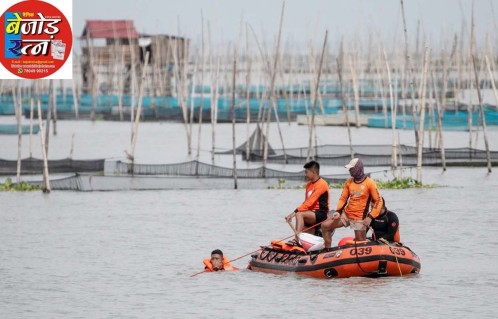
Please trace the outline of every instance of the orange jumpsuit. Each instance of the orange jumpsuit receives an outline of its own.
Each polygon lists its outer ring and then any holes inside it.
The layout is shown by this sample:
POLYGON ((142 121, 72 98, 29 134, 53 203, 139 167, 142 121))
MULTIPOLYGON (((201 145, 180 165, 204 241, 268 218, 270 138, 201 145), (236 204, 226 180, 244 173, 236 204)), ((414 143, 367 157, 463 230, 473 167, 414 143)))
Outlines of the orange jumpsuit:
POLYGON ((330 209, 330 200, 329 187, 327 183, 324 179, 320 178, 314 182, 309 181, 306 186, 305 200, 297 209, 298 212, 307 211, 318 211, 328 213, 330 209))
POLYGON ((363 181, 359 183, 355 182, 353 178, 348 179, 345 184, 339 200, 338 202, 336 211, 344 211, 347 218, 354 220, 361 220, 367 217, 367 213, 372 219, 379 215, 383 205, 383 201, 374 180, 367 176, 363 181), (372 210, 369 214, 370 204, 373 200, 374 205, 372 210))

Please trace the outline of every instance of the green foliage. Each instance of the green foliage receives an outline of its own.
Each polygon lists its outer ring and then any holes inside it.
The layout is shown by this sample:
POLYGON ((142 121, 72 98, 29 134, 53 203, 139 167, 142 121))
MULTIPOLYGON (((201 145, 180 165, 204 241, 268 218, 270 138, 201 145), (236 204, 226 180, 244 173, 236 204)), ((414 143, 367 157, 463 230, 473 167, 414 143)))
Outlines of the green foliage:
POLYGON ((41 186, 37 185, 34 185, 27 182, 23 181, 17 184, 12 183, 12 179, 11 178, 7 178, 3 184, 0 184, 0 191, 28 191, 41 190, 41 186))
MULTIPOLYGON (((379 189, 397 189, 420 188, 433 188, 435 185, 429 184, 423 185, 414 179, 410 177, 404 178, 394 178, 393 180, 383 181, 379 180, 375 180, 376 184, 379 189)), ((344 183, 340 183, 338 184, 330 184, 330 188, 338 189, 342 189, 344 187, 344 183)))

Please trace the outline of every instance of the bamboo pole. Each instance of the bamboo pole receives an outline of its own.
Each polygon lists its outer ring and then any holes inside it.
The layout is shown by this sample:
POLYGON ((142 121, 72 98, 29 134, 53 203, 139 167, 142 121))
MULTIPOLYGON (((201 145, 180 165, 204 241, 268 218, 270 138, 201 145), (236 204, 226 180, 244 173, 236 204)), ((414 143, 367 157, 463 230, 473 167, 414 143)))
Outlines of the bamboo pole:
POLYGON ((33 120, 34 106, 34 102, 33 98, 31 98, 30 103, 30 129, 29 148, 29 157, 32 158, 33 158, 32 146, 33 128, 33 120))
POLYGON ((483 102, 481 93, 480 88, 480 83, 477 68, 475 41, 475 30, 474 13, 472 7, 472 21, 471 44, 471 56, 475 79, 476 88, 478 97, 479 105, 479 112, 481 117, 482 123, 483 135, 484 141, 487 160, 487 165, 488 173, 492 173, 492 167, 489 146, 487 135, 486 120, 484 112, 483 102))
POLYGON ((132 171, 133 173, 133 168, 135 157, 135 151, 138 133, 139 124, 140 122, 140 118, 142 114, 143 93, 146 80, 146 73, 149 61, 150 55, 149 51, 147 51, 145 57, 144 64, 142 69, 142 73, 140 86, 139 91, 139 97, 137 109, 135 116, 133 129, 131 141, 131 151, 128 155, 129 159, 131 163, 132 171))
POLYGON ((438 116, 437 120, 438 122, 438 135, 439 145, 443 170, 444 173, 446 170, 446 164, 445 151, 443 137, 442 123, 443 113, 444 111, 439 100, 437 96, 436 79, 435 81, 434 71, 432 71, 431 74, 433 86, 433 89, 435 93, 435 99, 438 116))
POLYGON ((56 84, 54 83, 52 87, 52 100, 53 100, 52 105, 53 119, 52 117, 53 125, 53 135, 56 136, 57 134, 57 93, 56 84))
POLYGON ((307 162, 312 158, 314 159, 316 155, 315 153, 316 147, 316 142, 313 147, 313 143, 315 139, 316 135, 315 120, 317 99, 321 74, 323 65, 324 57, 327 44, 328 36, 328 30, 326 30, 325 33, 323 45, 320 58, 319 67, 317 71, 317 75, 316 80, 314 87, 314 93, 313 97, 312 106, 311 125, 312 129, 311 133, 309 137, 308 151, 307 162))
POLYGON ((48 146, 49 145, 45 145, 45 141, 44 136, 45 134, 42 121, 42 117, 41 104, 40 100, 37 101, 38 105, 38 117, 40 129, 40 134, 41 147, 43 162, 43 182, 42 191, 45 193, 50 193, 51 190, 49 176, 47 154, 46 150, 48 146))
POLYGON ((17 81, 15 81, 12 90, 13 101, 16 119, 18 132, 18 141, 17 164, 17 173, 16 177, 17 183, 21 183, 20 172, 21 174, 22 148, 22 134, 21 113, 22 111, 21 106, 20 87, 20 83, 17 81))
POLYGON ((488 71, 491 84, 495 98, 497 105, 498 108, 498 94, 492 70, 491 69, 489 60, 487 55, 485 56, 486 66, 488 71))
POLYGON ((355 125, 358 129, 359 128, 361 127, 359 111, 359 98, 358 85, 356 76, 356 72, 351 55, 351 54, 348 55, 349 59, 349 63, 351 72, 353 88, 354 98, 355 119, 355 125))
POLYGON ((338 59, 336 59, 337 67, 337 71, 339 79, 340 92, 341 92, 342 107, 345 118, 346 126, 347 126, 349 146, 350 148, 350 153, 351 159, 354 158, 354 153, 352 145, 352 139, 349 118, 346 101, 345 94, 344 85, 343 81, 342 72, 344 56, 343 49, 343 45, 341 41, 340 51, 338 59))
POLYGON ((416 123, 416 114, 414 100, 414 83, 412 65, 411 60, 411 56, 409 53, 409 44, 407 34, 407 28, 405 16, 403 0, 400 0, 401 4, 402 17, 403 21, 404 36, 405 48, 405 68, 407 75, 406 80, 409 84, 412 104, 411 105, 414 128, 415 140, 417 146, 418 144, 419 137, 418 135, 416 123))
MULTIPOLYGON (((274 88, 275 86, 275 79, 278 61, 279 59, 280 43, 283 21, 285 6, 285 1, 283 1, 282 4, 280 19, 279 28, 277 39, 275 57, 273 68, 271 75, 270 88, 269 95, 270 93, 270 99, 275 107, 275 113, 276 111, 276 105, 274 88)), ((263 160, 263 177, 266 177, 266 169, 268 157, 269 150, 269 132, 271 116, 271 109, 268 110, 267 118, 266 135, 264 147, 263 160)), ((285 161, 287 164, 287 158, 283 142, 282 135, 279 129, 284 155, 285 161)))
POLYGON ((77 81, 73 79, 72 82, 72 87, 73 103, 75 115, 75 118, 78 119, 79 117, 78 100, 76 89, 76 86, 75 81, 77 81))
POLYGON ((251 76, 252 66, 252 60, 250 56, 249 49, 249 43, 248 26, 246 23, 246 61, 247 65, 246 84, 246 142, 246 161, 249 161, 251 148, 250 147, 250 128, 251 117, 250 94, 251 76))
POLYGON ((391 111, 391 115, 392 137, 392 148, 391 169, 394 171, 397 167, 397 154, 396 131, 396 122, 397 108, 394 102, 393 97, 393 93, 391 77, 390 67, 385 49, 382 46, 383 55, 385 60, 388 78, 389 88, 390 99, 391 111))
POLYGON ((419 138, 417 148, 417 179, 418 183, 422 184, 422 159, 423 161, 422 155, 424 139, 425 107, 426 83, 427 72, 429 61, 429 48, 426 46, 425 48, 423 72, 421 82, 420 110, 420 119, 419 132, 418 134, 419 138))
POLYGON ((235 45, 234 48, 233 66, 232 89, 231 109, 232 115, 232 144, 233 166, 234 189, 238 189, 237 165, 236 156, 236 139, 235 120, 236 116, 235 115, 235 96, 236 86, 237 64, 237 45, 235 45))
POLYGON ((49 140, 50 124, 51 120, 52 112, 51 108, 53 103, 51 97, 53 84, 53 80, 49 80, 49 87, 48 92, 49 90, 49 96, 47 110, 46 122, 45 131, 45 138, 44 142, 45 146, 45 151, 48 157, 49 151, 48 153, 49 147, 49 140))
POLYGON ((201 75, 200 84, 201 88, 200 99, 199 113, 198 126, 198 140, 197 144, 196 163, 195 175, 197 175, 198 171, 200 156, 201 133, 203 117, 203 104, 204 82, 205 59, 204 38, 204 22, 203 13, 201 9, 201 75))
POLYGON ((69 159, 73 160, 74 147, 75 133, 73 133, 71 139, 71 146, 69 155, 69 159))

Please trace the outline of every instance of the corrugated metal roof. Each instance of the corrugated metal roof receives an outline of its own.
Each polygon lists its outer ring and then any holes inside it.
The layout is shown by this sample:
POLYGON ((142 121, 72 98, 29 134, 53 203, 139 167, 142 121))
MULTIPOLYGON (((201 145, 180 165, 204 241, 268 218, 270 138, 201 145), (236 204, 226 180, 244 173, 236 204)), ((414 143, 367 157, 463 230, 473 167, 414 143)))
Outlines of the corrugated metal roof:
POLYGON ((87 38, 87 32, 89 37, 94 39, 99 38, 111 38, 126 39, 130 38, 133 39, 137 39, 139 35, 134 26, 133 20, 87 20, 81 38, 87 38))

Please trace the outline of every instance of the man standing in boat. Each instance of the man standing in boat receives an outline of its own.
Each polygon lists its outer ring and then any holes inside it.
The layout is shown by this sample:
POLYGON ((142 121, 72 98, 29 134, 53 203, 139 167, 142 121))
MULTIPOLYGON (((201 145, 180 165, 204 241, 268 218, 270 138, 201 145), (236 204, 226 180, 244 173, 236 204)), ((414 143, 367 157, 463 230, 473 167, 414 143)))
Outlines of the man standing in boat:
POLYGON ((364 167, 362 161, 358 158, 353 158, 345 167, 349 169, 350 174, 352 177, 346 181, 335 211, 332 217, 323 222, 322 227, 325 248, 330 248, 331 246, 333 232, 336 228, 349 227, 355 231, 355 241, 362 241, 366 240, 366 231, 372 220, 379 216, 381 210, 383 205, 383 201, 376 185, 375 181, 364 174, 364 167), (369 212, 371 203, 373 204, 373 209, 369 212))
MULTIPOLYGON (((320 166, 318 162, 314 161, 310 161, 304 165, 305 171, 305 175, 308 181, 305 194, 305 201, 290 214, 285 218, 287 222, 291 222, 292 218, 296 217, 296 230, 298 234, 302 232, 305 227, 308 228, 325 220, 330 209, 330 196, 328 183, 319 175, 320 166)), ((307 233, 314 234, 316 230, 319 230, 318 226, 311 229, 306 230, 307 233)), ((297 242, 300 239, 296 238, 297 242)))

